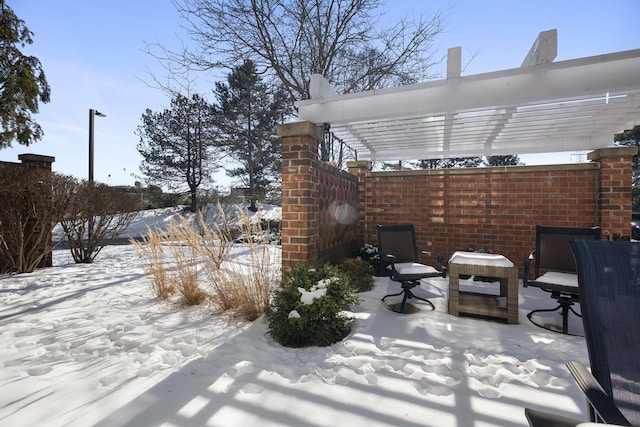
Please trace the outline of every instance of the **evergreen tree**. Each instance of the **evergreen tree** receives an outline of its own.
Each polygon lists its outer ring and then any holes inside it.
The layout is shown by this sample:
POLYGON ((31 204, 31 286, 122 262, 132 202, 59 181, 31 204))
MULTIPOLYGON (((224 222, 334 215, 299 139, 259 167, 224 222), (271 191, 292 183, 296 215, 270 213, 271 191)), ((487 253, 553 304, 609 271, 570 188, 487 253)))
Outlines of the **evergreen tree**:
POLYGON ((517 165, 521 164, 519 157, 516 155, 506 155, 504 156, 487 156, 485 163, 488 166, 500 166, 517 165))
POLYGON ((280 174, 281 163, 280 140, 275 134, 276 125, 283 121, 289 110, 286 93, 282 90, 272 90, 261 79, 256 70, 255 64, 250 60, 245 60, 241 65, 234 68, 227 78, 227 83, 217 82, 214 92, 218 101, 216 118, 216 123, 221 133, 221 141, 225 149, 240 166, 226 171, 229 176, 240 178, 242 183, 248 190, 251 210, 256 210, 256 201, 264 197, 271 183, 276 181, 280 174))
POLYGON ((467 158, 457 158, 435 159, 425 159, 419 160, 413 165, 418 169, 437 169, 458 168, 477 167, 482 164, 482 157, 469 157, 467 158))
POLYGON ((213 109, 200 95, 194 95, 190 98, 179 94, 172 99, 170 108, 156 114, 148 108, 142 116, 142 123, 136 132, 140 139, 137 149, 143 158, 140 169, 153 183, 164 185, 171 189, 182 190, 186 184, 191 200, 190 210, 195 212, 197 208, 197 191, 201 184, 210 178, 211 173, 217 165, 214 161, 215 137, 213 125, 213 109))
POLYGON ((40 62, 36 57, 24 55, 19 48, 33 43, 32 37, 33 33, 29 31, 24 22, 17 17, 11 8, 5 4, 5 0, 0 0, 0 120, 2 127, 0 134, 0 149, 10 147, 14 138, 21 145, 28 145, 41 139, 43 135, 41 127, 31 117, 31 113, 38 113, 38 100, 44 103, 50 102, 50 89, 40 62))
MULTIPOLYGON (((640 211, 640 155, 633 156, 632 171, 632 207, 634 212, 640 211)), ((635 126, 633 129, 627 130, 619 134, 614 135, 614 140, 616 145, 620 145, 637 147, 640 154, 640 126, 635 126)))

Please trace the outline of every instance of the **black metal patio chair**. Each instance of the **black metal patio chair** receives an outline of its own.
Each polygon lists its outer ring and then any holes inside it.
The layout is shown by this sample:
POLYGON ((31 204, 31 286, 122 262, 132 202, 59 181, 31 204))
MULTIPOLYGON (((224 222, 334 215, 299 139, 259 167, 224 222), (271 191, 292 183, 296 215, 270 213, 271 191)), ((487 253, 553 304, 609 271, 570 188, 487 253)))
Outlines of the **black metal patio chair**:
POLYGON ((416 243, 414 226, 410 224, 405 225, 377 226, 378 244, 378 249, 380 257, 379 275, 388 275, 392 281, 400 282, 402 289, 399 293, 389 294, 383 297, 382 301, 389 297, 403 295, 402 302, 398 304, 392 304, 388 306, 391 310, 399 312, 406 313, 410 306, 406 304, 407 300, 413 298, 426 302, 435 310, 434 306, 429 300, 417 296, 412 292, 413 288, 419 285, 421 279, 432 277, 446 277, 446 269, 443 264, 444 259, 442 255, 432 251, 419 251, 416 243), (419 253, 435 257, 436 267, 420 263, 419 253))
MULTIPOLYGON (((576 259, 584 330, 591 370, 576 362, 570 362, 567 366, 586 396, 590 421, 625 426, 640 426, 640 242, 572 240, 571 245, 576 259)), ((558 427, 575 426, 583 421, 551 414, 537 409, 526 408, 525 413, 531 427, 558 427)))
POLYGON ((569 334, 568 327, 568 317, 570 312, 580 317, 580 314, 573 307, 579 300, 579 291, 574 257, 570 245, 571 239, 581 239, 600 240, 601 232, 599 227, 586 228, 578 227, 553 227, 536 225, 536 247, 524 262, 523 287, 534 286, 550 294, 551 298, 556 300, 558 304, 555 308, 547 309, 535 309, 527 314, 528 319, 537 326, 550 330, 559 332, 555 329, 537 322, 533 317, 536 313, 560 311, 562 319, 562 325, 559 331, 565 334, 569 334), (531 276, 531 261, 534 261, 533 280, 531 276))

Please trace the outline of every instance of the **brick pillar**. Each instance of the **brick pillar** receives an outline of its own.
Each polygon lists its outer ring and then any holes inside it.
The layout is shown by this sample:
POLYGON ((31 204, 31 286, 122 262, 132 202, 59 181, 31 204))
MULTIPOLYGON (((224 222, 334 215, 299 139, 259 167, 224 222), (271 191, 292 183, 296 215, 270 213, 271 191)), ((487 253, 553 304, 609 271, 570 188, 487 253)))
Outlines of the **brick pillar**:
MULTIPOLYGON (((35 154, 19 154, 18 159, 23 163, 24 167, 43 170, 51 172, 52 170, 52 164, 55 160, 55 157, 35 154)), ((52 244, 52 234, 49 232, 48 246, 43 247, 41 250, 48 251, 48 255, 42 260, 38 266, 39 268, 46 267, 50 267, 53 265, 51 248, 52 244)), ((43 244, 47 245, 47 243, 43 244)))
POLYGON ((375 242, 366 242, 365 240, 367 235, 366 232, 366 182, 367 174, 372 170, 372 163, 368 161, 352 161, 347 163, 348 172, 358 178, 358 186, 357 193, 358 191, 357 210, 358 215, 357 222, 357 228, 358 232, 357 236, 360 247, 361 247, 366 243, 377 243, 375 242))
POLYGON ((278 125, 277 134, 281 138, 282 152, 282 257, 283 269, 287 270, 294 264, 298 262, 317 260, 319 255, 318 240, 319 213, 318 188, 319 184, 318 171, 318 147, 323 135, 322 129, 309 121, 278 125))
POLYGON ((55 157, 42 155, 30 154, 20 154, 18 157, 26 167, 32 168, 36 168, 51 171, 52 169, 52 163, 55 161, 55 157))
POLYGON ((632 164, 633 156, 638 154, 638 149, 634 147, 621 146, 599 149, 588 154, 588 159, 598 163, 597 204, 599 223, 602 229, 602 238, 612 240, 617 236, 629 236, 632 207, 632 164))

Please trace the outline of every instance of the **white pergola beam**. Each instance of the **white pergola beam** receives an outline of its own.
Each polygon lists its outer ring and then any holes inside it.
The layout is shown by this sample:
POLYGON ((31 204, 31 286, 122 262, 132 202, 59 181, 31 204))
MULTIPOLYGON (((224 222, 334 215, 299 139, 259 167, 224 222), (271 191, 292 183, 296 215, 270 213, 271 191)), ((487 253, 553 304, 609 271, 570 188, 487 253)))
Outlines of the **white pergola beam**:
POLYGON ((299 109, 299 119, 321 123, 342 123, 354 121, 377 120, 393 117, 442 114, 494 108, 514 107, 555 102, 561 100, 587 99, 591 97, 604 97, 613 90, 619 95, 629 88, 638 89, 640 77, 640 49, 595 57, 540 65, 534 73, 523 68, 471 76, 449 81, 445 80, 423 83, 396 88, 370 91, 361 93, 330 96, 296 103, 299 109))
POLYGON ((536 40, 522 63, 521 67, 533 66, 545 63, 551 63, 557 57, 557 30, 555 29, 540 32, 536 40))
POLYGON ((549 62, 554 55, 552 48, 554 33, 542 32, 529 56, 537 58, 534 66, 464 77, 459 77, 460 49, 455 48, 449 52, 447 79, 443 80, 353 94, 338 95, 322 76, 314 75, 311 81, 312 99, 297 102, 299 119, 321 124, 328 123, 335 134, 358 152, 358 158, 365 160, 403 160, 471 156, 537 153, 560 151, 581 151, 603 147, 613 143, 613 135, 640 123, 640 49, 554 63, 549 62))

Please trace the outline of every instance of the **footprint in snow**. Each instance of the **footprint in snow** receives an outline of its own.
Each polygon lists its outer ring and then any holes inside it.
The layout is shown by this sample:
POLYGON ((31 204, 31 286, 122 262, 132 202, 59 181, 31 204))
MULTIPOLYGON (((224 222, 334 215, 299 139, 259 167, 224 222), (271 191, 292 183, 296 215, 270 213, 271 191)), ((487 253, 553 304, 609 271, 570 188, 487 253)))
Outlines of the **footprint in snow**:
POLYGON ((42 366, 44 367, 39 367, 31 368, 27 370, 27 374, 31 376, 40 376, 45 375, 50 372, 51 372, 52 368, 47 366, 42 366))
POLYGON ((490 387, 482 387, 477 389, 477 392, 482 396, 488 398, 498 398, 500 397, 500 393, 497 389, 490 387))
POLYGON ((246 394, 258 394, 263 392, 264 391, 264 387, 253 383, 250 383, 242 387, 241 391, 246 394))
POLYGON ((437 396, 450 396, 453 392, 448 388, 443 386, 431 385, 423 383, 416 383, 415 388, 417 392, 424 396, 428 395, 437 396))

